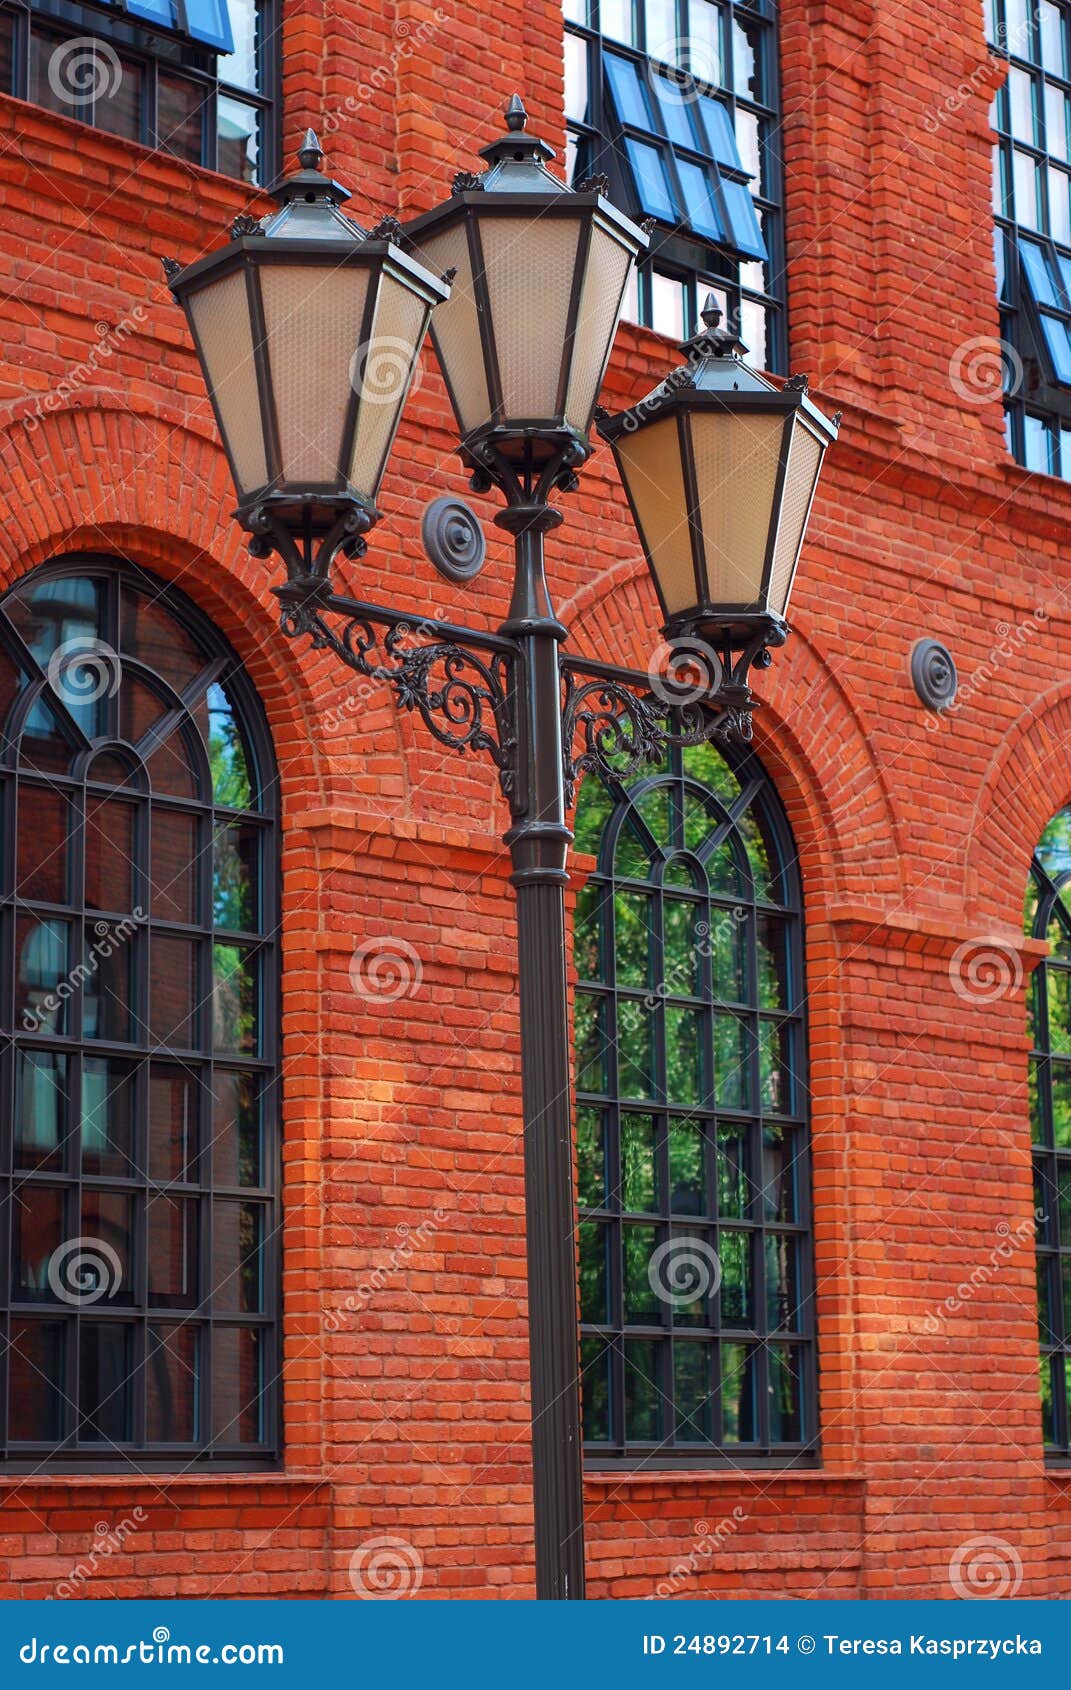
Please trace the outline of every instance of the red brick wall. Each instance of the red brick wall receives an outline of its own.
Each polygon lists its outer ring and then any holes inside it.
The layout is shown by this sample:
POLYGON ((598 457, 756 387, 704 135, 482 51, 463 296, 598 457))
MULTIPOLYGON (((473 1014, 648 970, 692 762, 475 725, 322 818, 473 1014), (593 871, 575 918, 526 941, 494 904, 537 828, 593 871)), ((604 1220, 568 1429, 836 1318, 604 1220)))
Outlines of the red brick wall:
MULTIPOLYGON (((784 0, 783 47, 792 360, 846 416, 816 510, 793 611, 795 636, 761 680, 760 747, 797 830, 807 908, 823 1445, 822 1471, 591 1477, 587 1485, 592 1595, 947 1595, 954 1552, 977 1535, 998 1536, 1023 1563, 1022 1596, 1071 1594, 1071 1493, 1042 1463, 1030 1246, 988 1272, 993 1250, 1031 1218, 1023 981, 987 1003, 963 991, 962 944, 1000 943, 1017 978, 1035 959, 1017 940, 1029 850, 1050 813, 1071 796, 1071 683, 1066 683, 1069 487, 1023 473, 1004 454, 999 401, 964 398, 963 362, 977 338, 995 336, 987 110, 993 80, 976 3, 935 13, 924 1, 784 0), (935 732, 912 693, 907 657, 923 632, 947 641, 961 670, 961 705, 935 732), (980 1267, 983 1281, 954 1313, 941 1308, 980 1267)), ((200 254, 246 202, 241 187, 3 99, 0 169, 0 582, 78 547, 132 557, 183 587, 235 642, 266 702, 282 774, 284 810, 286 1459, 281 1478, 0 1480, 0 1531, 11 1594, 60 1594, 82 1563, 81 1594, 351 1595, 350 1559, 370 1538, 403 1538, 421 1558, 424 1595, 533 1594, 514 938, 501 807, 490 766, 440 751, 384 691, 277 637, 269 567, 250 558, 233 523, 227 476, 180 315, 162 284, 159 256, 200 254), (353 988, 356 946, 402 943, 410 990, 386 1003, 353 988)), ((497 130, 497 112, 516 86, 551 143, 562 141, 559 14, 550 0, 520 7, 288 4, 284 119, 288 149, 310 121, 330 138, 332 170, 355 186, 354 214, 424 209, 497 130)), ((429 359, 391 463, 369 558, 340 572, 347 588, 492 626, 505 609, 509 567, 504 537, 489 529, 491 561, 474 592, 443 585, 418 550, 419 513, 435 493, 463 489, 441 383, 429 359)), ((646 667, 655 607, 611 464, 598 452, 549 547, 552 587, 577 649, 646 667)), ((646 391, 673 355, 654 335, 623 328, 607 384, 614 405, 646 391)))

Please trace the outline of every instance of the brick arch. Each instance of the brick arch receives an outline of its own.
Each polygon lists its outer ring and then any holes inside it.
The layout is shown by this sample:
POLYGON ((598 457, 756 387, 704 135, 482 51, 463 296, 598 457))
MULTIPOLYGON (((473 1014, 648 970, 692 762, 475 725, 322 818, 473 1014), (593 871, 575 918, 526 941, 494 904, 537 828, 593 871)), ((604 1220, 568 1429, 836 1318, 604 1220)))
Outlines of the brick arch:
MULTIPOLYGON (((787 646, 775 653, 772 667, 751 677, 762 706, 755 714, 755 746, 785 805, 800 857, 806 895, 810 906, 848 897, 895 901, 901 897, 901 842, 889 795, 867 738, 842 686, 804 633, 795 627, 787 646)), ((658 642, 647 632, 658 628, 658 612, 643 567, 631 562, 614 569, 558 611, 574 631, 569 648, 644 671, 658 642)))
MULTIPOLYGON (((279 632, 277 606, 269 591, 277 578, 277 563, 252 559, 232 515, 234 496, 225 459, 206 412, 90 388, 70 397, 61 410, 42 411, 38 400, 11 406, 0 430, 0 477, 12 492, 12 519, 0 529, 0 588, 46 559, 75 551, 110 552, 138 563, 183 589, 227 636, 245 663, 267 711, 290 815, 352 796, 354 779, 360 775, 363 790, 408 795, 409 773, 397 716, 385 687, 370 689, 329 654, 287 642, 279 632), (359 710, 354 707, 357 687, 364 687, 359 710)), ((383 799, 383 809, 397 807, 397 800, 383 799)))
POLYGON ((1020 929, 1029 862, 1045 826, 1059 808, 1071 799, 1071 681, 1061 681, 1033 702, 1008 729, 992 756, 975 800, 966 855, 966 896, 969 913, 975 920, 1001 921, 1020 929))

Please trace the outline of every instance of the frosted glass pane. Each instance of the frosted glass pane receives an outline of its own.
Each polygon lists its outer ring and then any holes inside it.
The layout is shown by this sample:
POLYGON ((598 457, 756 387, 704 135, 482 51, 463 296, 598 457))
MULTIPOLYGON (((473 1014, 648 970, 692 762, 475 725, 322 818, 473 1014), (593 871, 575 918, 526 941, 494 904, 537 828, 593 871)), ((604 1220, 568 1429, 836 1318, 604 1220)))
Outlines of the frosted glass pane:
POLYGON ((676 421, 670 418, 619 438, 616 448, 626 484, 636 511, 641 538, 655 569, 669 616, 696 603, 696 591, 676 421))
POLYGON ((561 365, 559 350, 564 345, 582 218, 544 215, 537 224, 526 216, 481 218, 480 229, 505 416, 512 418, 546 418, 558 414, 561 365))
POLYGON ((631 264, 629 251, 609 234, 595 225, 592 231, 588 262, 582 290, 566 404, 566 419, 582 432, 587 431, 600 386, 608 352, 615 332, 623 289, 631 264))
POLYGON ((717 411, 694 413, 691 420, 692 440, 710 598, 715 602, 746 607, 759 599, 780 452, 784 417, 778 414, 745 413, 734 415, 717 411))
POLYGON ((335 483, 339 480, 343 430, 351 394, 350 373, 356 359, 359 363, 361 332, 369 273, 362 268, 335 264, 303 265, 270 264, 261 267, 261 290, 279 432, 283 479, 292 483, 335 483))
POLYGON ((449 298, 436 307, 432 320, 432 332, 438 357, 451 386, 462 434, 466 434, 489 420, 490 410, 465 224, 457 224, 430 239, 417 256, 433 274, 441 274, 450 269, 456 270, 449 298))
POLYGON ((428 308, 423 299, 401 283, 384 275, 380 288, 370 341, 359 371, 353 372, 359 388, 360 406, 349 475, 350 482, 357 492, 374 501, 383 472, 387 453, 409 388, 419 346, 423 340, 428 308))
POLYGON ((793 428, 781 519, 775 546, 768 605, 776 614, 784 615, 823 454, 823 444, 797 416, 793 428))
POLYGON ((265 457, 244 271, 234 271, 190 296, 189 307, 201 351, 207 383, 214 394, 224 435, 232 456, 240 492, 245 493, 263 485, 268 479, 265 457))

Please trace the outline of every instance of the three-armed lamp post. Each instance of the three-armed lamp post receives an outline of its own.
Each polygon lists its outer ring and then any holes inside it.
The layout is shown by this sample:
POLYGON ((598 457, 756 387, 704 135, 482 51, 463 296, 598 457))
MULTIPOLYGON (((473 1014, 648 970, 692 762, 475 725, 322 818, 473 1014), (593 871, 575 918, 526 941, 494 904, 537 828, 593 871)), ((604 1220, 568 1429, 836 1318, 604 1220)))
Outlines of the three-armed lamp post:
MULTIPOLYGON (((749 668, 786 638, 785 612, 824 450, 838 430, 809 401, 802 378, 778 388, 746 367, 710 300, 701 332, 683 348, 687 362, 646 399, 614 419, 595 409, 630 272, 647 236, 608 202, 601 177, 568 189, 547 167, 553 152, 525 131, 526 113, 515 95, 506 111, 507 134, 484 149, 485 172, 458 174, 448 202, 403 228, 391 217, 366 233, 339 209, 349 195, 320 171, 323 155, 311 131, 299 156, 301 169, 273 190, 281 209, 269 219, 237 218, 230 245, 185 268, 166 260, 167 278, 189 321, 255 555, 280 554, 288 577, 278 589, 284 633, 330 648, 358 674, 384 680, 445 746, 490 754, 511 812, 508 843, 517 895, 537 1596, 583 1598, 584 1571, 573 1168, 564 899, 571 832, 566 820, 579 777, 597 767, 625 777, 675 744, 750 734, 749 668), (494 521, 515 538, 515 573, 508 618, 494 635, 427 619, 411 607, 385 608, 335 594, 329 576, 335 555, 360 556, 375 520, 378 488, 429 319, 474 490, 499 489, 506 503, 494 521), (617 460, 671 637, 689 636, 689 654, 706 669, 704 691, 640 673, 562 653, 568 630, 555 617, 544 574, 544 535, 563 520, 551 497, 574 489, 594 417, 617 460), (384 355, 396 378, 381 389, 384 355)), ((455 580, 483 546, 467 507, 457 505, 432 557, 455 580)))

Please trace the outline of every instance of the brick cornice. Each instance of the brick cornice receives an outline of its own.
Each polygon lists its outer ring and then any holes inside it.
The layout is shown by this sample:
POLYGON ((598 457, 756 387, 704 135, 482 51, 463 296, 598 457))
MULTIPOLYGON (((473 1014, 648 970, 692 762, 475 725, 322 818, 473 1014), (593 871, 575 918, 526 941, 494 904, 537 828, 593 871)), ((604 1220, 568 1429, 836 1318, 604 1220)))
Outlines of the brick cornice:
MULTIPOLYGON (((958 954, 979 956, 988 950, 1010 959, 1017 958, 1025 972, 1030 972, 1049 955, 1049 946, 1046 940, 1025 937, 1013 930, 988 928, 972 930, 952 919, 897 910, 885 910, 860 903, 832 906, 823 918, 839 937, 855 948, 884 951, 893 950, 907 954, 946 960, 958 954)), ((812 914, 812 921, 822 919, 812 914)))

